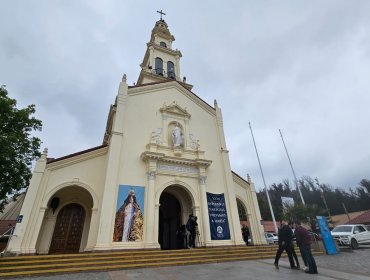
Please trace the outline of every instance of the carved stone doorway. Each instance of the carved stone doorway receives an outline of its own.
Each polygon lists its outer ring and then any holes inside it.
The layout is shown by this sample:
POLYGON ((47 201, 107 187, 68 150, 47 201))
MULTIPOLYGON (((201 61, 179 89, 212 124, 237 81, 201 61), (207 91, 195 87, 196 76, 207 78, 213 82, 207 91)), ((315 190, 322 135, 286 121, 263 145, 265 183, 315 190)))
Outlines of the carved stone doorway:
POLYGON ((50 247, 49 254, 57 254, 74 253, 78 253, 80 248, 83 229, 84 225, 85 217, 85 211, 83 207, 78 204, 68 204, 60 210, 59 214, 58 214, 50 247))
POLYGON ((181 228, 181 209, 180 204, 177 198, 171 194, 165 192, 160 195, 159 221, 159 228, 158 241, 160 245, 162 250, 180 249, 185 248, 184 237, 180 230, 181 228))

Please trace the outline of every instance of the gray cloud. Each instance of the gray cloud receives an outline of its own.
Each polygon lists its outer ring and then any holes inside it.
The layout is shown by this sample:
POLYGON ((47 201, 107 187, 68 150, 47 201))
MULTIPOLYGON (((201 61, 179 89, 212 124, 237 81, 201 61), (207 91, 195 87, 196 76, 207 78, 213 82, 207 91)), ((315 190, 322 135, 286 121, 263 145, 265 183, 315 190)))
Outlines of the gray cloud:
POLYGON ((292 176, 278 130, 282 129, 297 175, 317 177, 323 182, 342 187, 354 186, 363 178, 369 178, 370 156, 368 141, 370 135, 368 113, 370 80, 368 76, 370 66, 369 1, 278 1, 232 1, 216 4, 212 1, 190 1, 183 3, 160 1, 78 1, 18 1, 3 1, 0 25, 0 83, 6 84, 11 96, 17 99, 20 105, 36 104, 37 116, 45 123, 40 137, 52 157, 58 157, 101 144, 109 106, 113 103, 122 74, 126 73, 131 84, 136 81, 151 30, 158 17, 154 11, 162 9, 168 14, 164 17, 176 39, 174 46, 182 51, 181 72, 194 87, 194 92, 211 104, 216 97, 223 111, 225 130, 232 168, 243 176, 249 173, 259 189, 263 185, 248 125, 252 123, 267 183, 279 182, 292 176))

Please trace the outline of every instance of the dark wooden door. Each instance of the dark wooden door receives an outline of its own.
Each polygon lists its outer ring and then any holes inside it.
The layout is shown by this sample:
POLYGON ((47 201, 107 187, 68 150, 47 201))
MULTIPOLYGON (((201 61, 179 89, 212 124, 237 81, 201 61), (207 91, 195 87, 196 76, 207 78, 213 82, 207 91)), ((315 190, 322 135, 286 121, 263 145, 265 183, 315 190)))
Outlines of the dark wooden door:
POLYGON ((181 225, 181 209, 179 201, 172 195, 168 193, 162 193, 160 198, 159 221, 159 230, 158 241, 160 245, 162 250, 180 249, 183 247, 179 245, 177 233, 181 225))
POLYGON ((69 204, 62 209, 59 213, 57 219, 51 243, 49 251, 49 254, 77 253, 79 252, 80 247, 83 228, 85 217, 85 213, 84 208, 77 204, 69 204))

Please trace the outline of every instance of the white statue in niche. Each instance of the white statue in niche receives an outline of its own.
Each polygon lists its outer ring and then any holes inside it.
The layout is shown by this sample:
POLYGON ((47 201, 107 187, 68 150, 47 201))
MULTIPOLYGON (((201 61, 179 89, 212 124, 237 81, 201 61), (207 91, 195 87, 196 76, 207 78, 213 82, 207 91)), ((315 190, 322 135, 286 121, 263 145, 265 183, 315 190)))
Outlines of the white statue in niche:
POLYGON ((177 122, 172 130, 172 138, 174 147, 178 147, 182 146, 183 142, 183 139, 181 129, 178 123, 177 122))

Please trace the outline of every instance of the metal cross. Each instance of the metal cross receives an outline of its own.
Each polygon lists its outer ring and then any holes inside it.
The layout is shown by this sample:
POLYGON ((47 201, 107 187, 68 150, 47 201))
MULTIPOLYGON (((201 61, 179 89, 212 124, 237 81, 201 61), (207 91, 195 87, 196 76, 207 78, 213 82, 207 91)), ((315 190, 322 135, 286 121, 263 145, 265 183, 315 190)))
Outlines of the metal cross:
POLYGON ((161 11, 163 10, 157 11, 157 13, 159 13, 161 15, 160 20, 162 20, 162 15, 167 15, 161 11))

